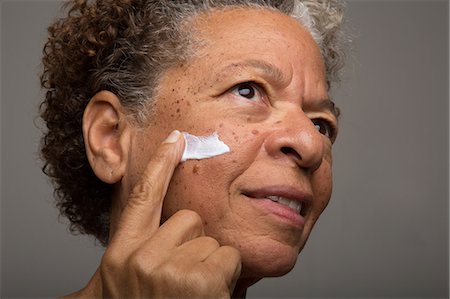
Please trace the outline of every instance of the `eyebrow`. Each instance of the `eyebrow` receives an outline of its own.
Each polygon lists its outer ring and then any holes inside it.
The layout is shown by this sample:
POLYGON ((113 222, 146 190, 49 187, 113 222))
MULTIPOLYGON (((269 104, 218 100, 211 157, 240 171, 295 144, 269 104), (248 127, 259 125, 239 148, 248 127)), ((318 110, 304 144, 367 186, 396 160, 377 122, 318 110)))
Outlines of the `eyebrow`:
MULTIPOLYGON (((249 59, 244 61, 230 64, 231 65, 226 66, 218 72, 219 76, 233 69, 238 68, 252 67, 260 70, 269 77, 273 77, 276 81, 283 82, 287 79, 285 75, 281 70, 281 69, 274 65, 265 61, 254 59, 249 59)), ((339 119, 340 114, 340 109, 336 106, 335 102, 328 98, 320 100, 318 104, 314 105, 319 109, 323 109, 327 110, 337 118, 335 119, 339 119)))
POLYGON ((319 109, 323 109, 327 110, 337 118, 335 119, 339 119, 341 112, 340 114, 340 109, 336 106, 335 102, 329 99, 323 99, 317 104, 313 106, 317 107, 319 109))
POLYGON ((254 59, 250 59, 237 63, 233 63, 225 67, 218 72, 219 76, 233 69, 250 67, 258 69, 263 72, 266 76, 274 78, 277 81, 282 82, 286 81, 286 77, 282 70, 276 66, 272 64, 265 61, 254 59))

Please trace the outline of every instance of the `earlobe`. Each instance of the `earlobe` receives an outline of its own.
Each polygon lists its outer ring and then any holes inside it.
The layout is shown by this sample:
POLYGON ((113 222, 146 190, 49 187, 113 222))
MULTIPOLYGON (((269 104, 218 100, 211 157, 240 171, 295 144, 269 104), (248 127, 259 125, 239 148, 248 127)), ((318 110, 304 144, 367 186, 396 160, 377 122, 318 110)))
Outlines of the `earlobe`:
POLYGON ((112 184, 119 182, 122 178, 126 170, 128 149, 130 137, 128 136, 129 132, 128 123, 124 121, 125 117, 121 103, 116 95, 108 91, 101 91, 92 98, 84 111, 83 120, 83 134, 87 156, 90 164, 94 172, 98 178, 107 183, 112 184))

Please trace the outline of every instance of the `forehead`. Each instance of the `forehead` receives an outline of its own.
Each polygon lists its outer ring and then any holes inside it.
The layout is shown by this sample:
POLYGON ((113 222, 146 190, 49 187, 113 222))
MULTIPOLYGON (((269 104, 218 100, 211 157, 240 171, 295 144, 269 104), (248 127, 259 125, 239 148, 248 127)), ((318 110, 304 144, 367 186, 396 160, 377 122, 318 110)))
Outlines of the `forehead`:
POLYGON ((217 10, 202 14, 194 21, 194 25, 200 38, 204 41, 203 53, 207 55, 213 52, 220 52, 219 54, 230 56, 236 55, 240 58, 247 52, 250 54, 269 53, 269 47, 272 52, 281 51, 288 51, 290 55, 285 58, 294 59, 299 62, 306 59, 310 61, 316 60, 319 64, 323 62, 321 57, 320 50, 309 32, 295 19, 280 12, 261 8, 229 8, 227 9, 217 10), (223 53, 222 49, 227 49, 226 53, 223 53))
POLYGON ((201 42, 194 59, 194 63, 206 64, 202 66, 211 72, 213 68, 220 68, 225 67, 231 62, 259 59, 274 65, 283 72, 284 77, 288 79, 295 77, 307 77, 316 82, 326 82, 326 78, 324 62, 318 46, 308 31, 295 19, 280 12, 261 8, 229 8, 227 9, 217 10, 200 15, 193 23, 197 37, 201 42))
POLYGON ((193 55, 181 65, 165 70, 159 84, 158 93, 169 101, 172 99, 171 92, 176 91, 182 96, 191 91, 197 98, 202 94, 207 97, 214 97, 225 92, 237 84, 245 82, 256 82, 264 87, 270 94, 272 99, 279 101, 296 101, 303 107, 317 107, 317 103, 328 99, 328 89, 324 62, 319 48, 309 32, 295 19, 282 13, 266 9, 244 8, 234 8, 232 9, 223 9, 201 14, 192 22, 191 27, 194 33, 193 42, 198 42, 191 48, 193 55))

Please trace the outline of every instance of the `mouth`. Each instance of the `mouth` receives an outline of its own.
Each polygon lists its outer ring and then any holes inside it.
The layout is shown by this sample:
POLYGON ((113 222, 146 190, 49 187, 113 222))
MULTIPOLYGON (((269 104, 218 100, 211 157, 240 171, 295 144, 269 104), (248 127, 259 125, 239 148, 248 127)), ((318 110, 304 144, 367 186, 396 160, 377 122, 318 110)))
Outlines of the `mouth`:
POLYGON ((287 218, 303 226, 304 220, 310 209, 312 200, 312 196, 310 194, 288 186, 272 186, 243 192, 242 194, 269 209, 275 214, 282 217, 287 218))
POLYGON ((274 202, 284 205, 296 211, 297 214, 301 215, 302 213, 302 208, 304 205, 304 203, 296 200, 283 197, 279 196, 266 196, 265 198, 269 199, 274 202))

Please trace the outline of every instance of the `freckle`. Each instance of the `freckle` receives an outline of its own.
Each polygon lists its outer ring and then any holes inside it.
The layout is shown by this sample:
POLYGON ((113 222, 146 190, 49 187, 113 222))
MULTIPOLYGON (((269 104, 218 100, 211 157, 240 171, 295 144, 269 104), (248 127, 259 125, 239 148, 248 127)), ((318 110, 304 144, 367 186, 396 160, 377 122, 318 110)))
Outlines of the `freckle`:
POLYGON ((175 92, 175 89, 172 89, 172 92, 175 92))
POLYGON ((200 168, 196 165, 194 165, 192 172, 195 174, 197 174, 199 169, 200 168))
POLYGON ((259 134, 259 131, 255 129, 254 131, 253 129, 251 133, 255 135, 259 134))
POLYGON ((251 117, 247 117, 247 121, 249 122, 253 119, 251 117))
POLYGON ((178 100, 175 102, 178 104, 181 102, 178 100))
POLYGON ((184 186, 184 190, 187 190, 187 188, 188 187, 184 186))
POLYGON ((236 134, 233 130, 232 135, 236 135, 236 134))
POLYGON ((191 106, 191 104, 188 100, 186 103, 187 103, 187 106, 191 106))
MULTIPOLYGON (((191 200, 188 200, 188 204, 191 204, 192 203, 191 200)), ((186 186, 185 185, 185 187, 186 187, 186 186)))
POLYGON ((275 123, 275 124, 279 124, 283 122, 280 120, 276 122, 275 123))
POLYGON ((178 114, 180 111, 179 107, 176 111, 178 114))
POLYGON ((235 136, 234 139, 235 141, 239 141, 239 137, 237 136, 235 136))
POLYGON ((169 115, 173 118, 174 116, 174 114, 169 115))
POLYGON ((237 163, 237 161, 236 160, 232 160, 232 163, 237 163))
POLYGON ((205 227, 206 225, 207 227, 208 223, 205 219, 204 224, 205 227))
POLYGON ((219 127, 222 128, 223 127, 223 123, 219 124, 219 127))

